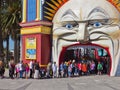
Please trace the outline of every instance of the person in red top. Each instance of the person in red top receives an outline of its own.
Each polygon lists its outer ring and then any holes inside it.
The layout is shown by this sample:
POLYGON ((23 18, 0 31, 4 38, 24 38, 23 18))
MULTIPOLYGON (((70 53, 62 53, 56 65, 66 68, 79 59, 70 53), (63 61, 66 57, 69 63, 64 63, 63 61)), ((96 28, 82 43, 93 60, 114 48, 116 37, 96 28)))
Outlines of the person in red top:
POLYGON ((79 77, 81 75, 81 71, 82 65, 80 61, 77 66, 78 67, 78 71, 79 77))
POLYGON ((84 63, 82 63, 82 69, 81 67, 83 75, 86 75, 87 73, 87 65, 84 61, 84 63))

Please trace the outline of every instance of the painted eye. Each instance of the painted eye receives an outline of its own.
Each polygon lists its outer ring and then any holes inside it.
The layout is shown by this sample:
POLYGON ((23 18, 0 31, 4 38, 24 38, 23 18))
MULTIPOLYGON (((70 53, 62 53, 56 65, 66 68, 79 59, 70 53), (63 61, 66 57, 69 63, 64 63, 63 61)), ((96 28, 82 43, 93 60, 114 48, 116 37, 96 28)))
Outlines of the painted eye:
POLYGON ((94 24, 93 22, 93 27, 101 27, 102 25, 102 23, 100 22, 95 22, 94 24))
POLYGON ((64 26, 68 29, 73 29, 73 25, 71 24, 67 24, 64 26))

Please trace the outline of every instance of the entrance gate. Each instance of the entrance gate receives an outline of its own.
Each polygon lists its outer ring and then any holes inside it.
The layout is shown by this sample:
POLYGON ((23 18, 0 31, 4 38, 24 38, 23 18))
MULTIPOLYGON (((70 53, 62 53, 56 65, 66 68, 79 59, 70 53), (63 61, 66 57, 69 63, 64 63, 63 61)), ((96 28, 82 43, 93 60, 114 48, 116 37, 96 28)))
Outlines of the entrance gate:
POLYGON ((110 55, 108 49, 108 48, 103 47, 96 45, 91 44, 89 45, 74 45, 66 47, 64 47, 61 53, 60 57, 59 64, 62 62, 71 60, 75 60, 76 64, 77 62, 81 62, 83 59, 83 58, 88 60, 90 61, 94 60, 94 61, 96 64, 96 66, 99 60, 103 65, 104 71, 102 71, 106 74, 109 74, 110 73, 111 63, 110 55))

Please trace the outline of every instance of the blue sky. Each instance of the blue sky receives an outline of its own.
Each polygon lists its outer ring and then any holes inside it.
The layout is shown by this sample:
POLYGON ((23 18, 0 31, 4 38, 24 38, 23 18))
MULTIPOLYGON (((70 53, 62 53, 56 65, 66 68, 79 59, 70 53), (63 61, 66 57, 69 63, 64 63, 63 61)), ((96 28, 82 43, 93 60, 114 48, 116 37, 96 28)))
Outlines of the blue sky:
MULTIPOLYGON (((12 50, 13 50, 14 46, 14 43, 12 39, 10 37, 9 44, 9 49, 12 50)), ((6 42, 3 43, 4 47, 6 47, 6 42)))

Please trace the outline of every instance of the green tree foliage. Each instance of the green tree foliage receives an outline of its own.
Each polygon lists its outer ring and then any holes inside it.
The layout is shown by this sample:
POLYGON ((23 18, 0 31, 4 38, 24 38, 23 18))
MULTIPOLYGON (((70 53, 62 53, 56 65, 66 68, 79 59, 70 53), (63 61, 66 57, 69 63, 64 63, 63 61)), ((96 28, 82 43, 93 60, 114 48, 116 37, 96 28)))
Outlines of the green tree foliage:
POLYGON ((21 14, 22 8, 21 1, 23 0, 3 0, 4 2, 4 9, 2 9, 2 13, 3 13, 1 20, 2 24, 1 23, 2 29, 2 34, 3 38, 7 41, 7 50, 8 48, 7 53, 9 49, 9 37, 11 36, 14 41, 14 50, 15 56, 13 57, 17 60, 18 58, 16 57, 20 57, 18 55, 18 51, 19 51, 17 47, 19 47, 18 45, 20 41, 20 28, 19 24, 21 21, 21 14))

